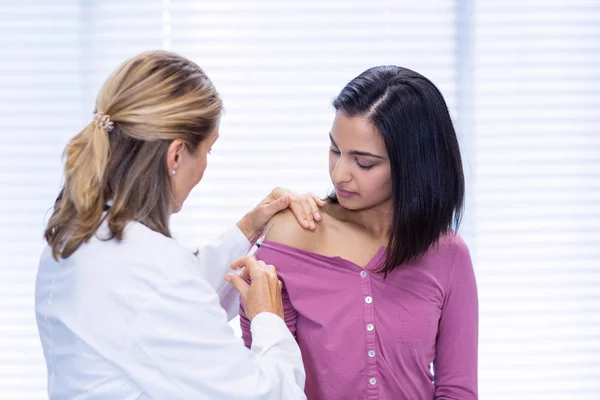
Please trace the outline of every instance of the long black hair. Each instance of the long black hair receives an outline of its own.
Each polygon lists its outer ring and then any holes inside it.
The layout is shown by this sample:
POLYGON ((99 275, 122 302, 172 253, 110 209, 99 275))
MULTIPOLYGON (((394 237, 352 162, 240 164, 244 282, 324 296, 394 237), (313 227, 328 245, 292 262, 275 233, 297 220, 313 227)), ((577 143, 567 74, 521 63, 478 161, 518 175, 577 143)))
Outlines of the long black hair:
MULTIPOLYGON (((431 81, 414 71, 396 66, 378 66, 366 70, 347 84, 333 102, 334 109, 350 117, 359 116, 367 118, 375 127, 384 140, 391 167, 393 214, 386 263, 380 270, 386 275, 393 270, 425 253, 445 233, 451 230, 457 230, 461 220, 464 197, 464 178, 458 141, 447 106, 441 93, 431 81)), ((337 202, 334 194, 330 199, 337 202)))

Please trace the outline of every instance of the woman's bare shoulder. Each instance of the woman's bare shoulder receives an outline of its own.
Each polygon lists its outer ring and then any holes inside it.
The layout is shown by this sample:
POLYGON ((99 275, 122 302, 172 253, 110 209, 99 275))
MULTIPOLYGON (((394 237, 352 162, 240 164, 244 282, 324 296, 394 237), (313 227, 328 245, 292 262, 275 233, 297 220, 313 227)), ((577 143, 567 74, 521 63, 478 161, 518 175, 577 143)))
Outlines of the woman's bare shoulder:
POLYGON ((312 231, 301 226, 294 215, 289 209, 278 213, 270 220, 267 226, 268 232, 266 238, 267 240, 283 244, 289 246, 310 251, 314 251, 325 232, 332 221, 332 217, 327 214, 327 204, 321 213, 323 219, 316 223, 316 229, 312 231))

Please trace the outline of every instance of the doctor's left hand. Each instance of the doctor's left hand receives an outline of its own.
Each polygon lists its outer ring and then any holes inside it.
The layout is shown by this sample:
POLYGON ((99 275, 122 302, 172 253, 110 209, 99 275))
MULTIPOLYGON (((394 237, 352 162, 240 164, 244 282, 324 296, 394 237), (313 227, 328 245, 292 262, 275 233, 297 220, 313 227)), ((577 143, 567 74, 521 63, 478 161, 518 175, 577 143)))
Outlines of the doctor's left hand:
POLYGON ((314 230, 316 227, 316 222, 320 221, 319 207, 323 206, 325 202, 317 196, 311 195, 299 195, 285 188, 276 187, 271 193, 260 202, 254 209, 249 212, 239 221, 237 225, 244 234, 251 242, 255 240, 260 236, 269 220, 278 212, 289 207, 301 226, 307 229, 314 230))

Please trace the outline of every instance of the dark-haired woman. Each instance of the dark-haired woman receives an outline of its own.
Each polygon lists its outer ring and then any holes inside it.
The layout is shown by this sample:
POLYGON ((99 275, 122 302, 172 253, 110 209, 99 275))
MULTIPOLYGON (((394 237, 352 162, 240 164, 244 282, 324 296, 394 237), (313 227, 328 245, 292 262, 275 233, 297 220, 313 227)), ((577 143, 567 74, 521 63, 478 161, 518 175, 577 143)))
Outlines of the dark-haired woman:
MULTIPOLYGON (((315 231, 301 229, 290 212, 275 216, 268 236, 256 258, 280 266, 278 272, 284 286, 285 321, 300 345, 307 376, 305 391, 308 399, 331 400, 364 399, 393 400, 477 400, 478 299, 473 267, 467 246, 456 232, 463 207, 464 179, 458 142, 445 101, 433 83, 416 72, 396 66, 382 66, 369 69, 349 82, 333 102, 336 113, 330 135, 329 171, 335 191, 321 210, 322 220, 315 231)), ((249 324, 242 313, 242 326, 246 346, 251 344, 249 324)))

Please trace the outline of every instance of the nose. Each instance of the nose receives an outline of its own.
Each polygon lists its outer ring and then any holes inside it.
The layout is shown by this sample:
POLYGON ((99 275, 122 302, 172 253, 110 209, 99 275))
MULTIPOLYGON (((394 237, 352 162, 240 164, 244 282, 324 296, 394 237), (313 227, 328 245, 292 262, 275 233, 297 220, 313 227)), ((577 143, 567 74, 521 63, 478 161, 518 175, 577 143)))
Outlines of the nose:
POLYGON ((341 184, 348 183, 351 179, 350 167, 344 156, 339 157, 337 161, 331 174, 332 181, 336 186, 341 184))

